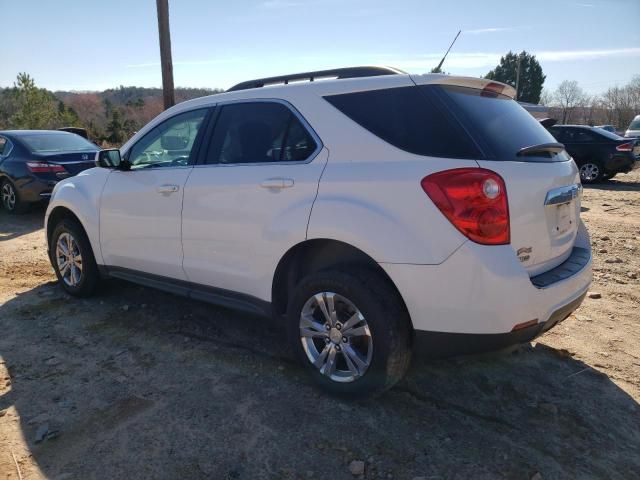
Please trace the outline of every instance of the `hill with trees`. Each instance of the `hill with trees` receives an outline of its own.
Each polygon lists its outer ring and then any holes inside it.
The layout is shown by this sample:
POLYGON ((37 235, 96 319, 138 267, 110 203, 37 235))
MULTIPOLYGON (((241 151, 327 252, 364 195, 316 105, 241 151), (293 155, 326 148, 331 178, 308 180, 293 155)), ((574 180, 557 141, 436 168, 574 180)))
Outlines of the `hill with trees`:
MULTIPOLYGON (((47 129, 73 126, 88 129, 90 138, 99 142, 118 145, 123 143, 146 123, 163 111, 162 89, 158 88, 128 87, 124 86, 99 92, 50 91, 37 87, 33 78, 25 73, 19 73, 12 87, 0 89, 0 129, 47 129)), ((175 92, 176 103, 199 97, 223 92, 219 89, 195 88, 177 88, 175 92)))

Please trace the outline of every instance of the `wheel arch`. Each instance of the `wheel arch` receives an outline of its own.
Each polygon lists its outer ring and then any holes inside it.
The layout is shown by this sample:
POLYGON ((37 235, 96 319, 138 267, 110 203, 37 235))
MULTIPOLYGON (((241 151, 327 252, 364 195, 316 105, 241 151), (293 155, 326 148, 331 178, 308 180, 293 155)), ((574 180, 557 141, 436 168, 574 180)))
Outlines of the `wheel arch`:
POLYGON ((402 303, 402 307, 408 312, 404 299, 393 281, 380 265, 369 255, 356 247, 341 241, 326 238, 306 240, 295 245, 288 250, 280 260, 275 270, 272 285, 272 306, 274 314, 279 315, 285 314, 291 293, 302 278, 312 273, 334 267, 343 267, 347 265, 355 265, 369 269, 377 273, 394 289, 402 303))

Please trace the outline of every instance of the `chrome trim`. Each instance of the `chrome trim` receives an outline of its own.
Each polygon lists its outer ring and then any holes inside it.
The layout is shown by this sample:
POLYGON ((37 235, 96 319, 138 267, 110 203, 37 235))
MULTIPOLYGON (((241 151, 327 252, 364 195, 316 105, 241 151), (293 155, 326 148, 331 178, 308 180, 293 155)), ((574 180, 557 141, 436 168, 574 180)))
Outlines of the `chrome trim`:
POLYGON ((46 163, 65 166, 63 165, 66 165, 92 163, 92 164, 96 161, 94 160, 90 160, 70 161, 61 162, 51 161, 46 161, 45 159, 46 163))
POLYGON ((580 195, 582 188, 582 184, 575 184, 573 185, 565 186, 553 189, 547 192, 545 200, 544 205, 548 206, 551 205, 558 205, 562 204, 569 203, 580 195))
POLYGON ((39 196, 45 198, 50 198, 52 194, 50 193, 40 193, 39 196))
POLYGON ((218 167, 245 166, 278 165, 301 165, 311 163, 323 149, 324 145, 321 139, 310 124, 300 112, 289 102, 285 100, 276 98, 247 98, 218 102, 216 108, 231 104, 244 103, 278 103, 283 105, 291 111, 310 134, 316 143, 316 149, 309 155, 308 159, 301 161, 258 162, 252 163, 231 163, 195 164, 193 168, 218 167))

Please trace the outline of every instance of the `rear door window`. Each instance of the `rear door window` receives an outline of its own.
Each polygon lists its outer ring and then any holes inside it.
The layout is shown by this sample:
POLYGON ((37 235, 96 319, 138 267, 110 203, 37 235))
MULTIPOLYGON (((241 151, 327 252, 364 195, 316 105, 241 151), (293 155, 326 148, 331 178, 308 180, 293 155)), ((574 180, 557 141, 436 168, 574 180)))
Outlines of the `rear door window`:
POLYGON ((400 87, 395 88, 326 96, 325 99, 344 114, 375 135, 396 147, 408 152, 420 155, 453 158, 479 158, 483 155, 462 126, 456 121, 438 99, 425 95, 416 87, 400 87))
POLYGON ((310 158, 317 148, 317 144, 309 132, 291 110, 281 103, 273 102, 243 102, 222 106, 218 116, 206 159, 206 164, 238 164, 304 161, 310 158))

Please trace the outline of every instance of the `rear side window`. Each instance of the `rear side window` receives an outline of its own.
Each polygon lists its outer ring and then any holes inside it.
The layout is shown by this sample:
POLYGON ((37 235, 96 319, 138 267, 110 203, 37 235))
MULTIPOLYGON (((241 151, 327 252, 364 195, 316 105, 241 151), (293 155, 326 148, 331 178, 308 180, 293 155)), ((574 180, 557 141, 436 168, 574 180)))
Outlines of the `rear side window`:
MULTIPOLYGON (((516 157, 517 152, 524 147, 556 142, 555 138, 529 113, 514 100, 506 96, 467 87, 427 85, 418 88, 425 90, 432 90, 441 97, 456 116, 474 136, 481 146, 487 157, 496 160, 522 161, 522 157, 516 157)), ((566 155, 559 155, 556 160, 566 159, 566 155)))
POLYGON ((208 153, 206 163, 236 164, 305 161, 316 151, 317 144, 298 118, 283 104, 272 102, 247 102, 222 106, 216 123, 208 153))
POLYGON ((344 114, 369 131, 394 146, 408 152, 420 155, 455 158, 480 158, 481 154, 471 138, 449 113, 438 100, 414 87, 395 88, 326 96, 325 99, 344 114))

